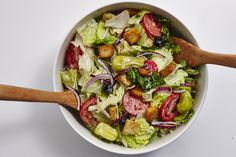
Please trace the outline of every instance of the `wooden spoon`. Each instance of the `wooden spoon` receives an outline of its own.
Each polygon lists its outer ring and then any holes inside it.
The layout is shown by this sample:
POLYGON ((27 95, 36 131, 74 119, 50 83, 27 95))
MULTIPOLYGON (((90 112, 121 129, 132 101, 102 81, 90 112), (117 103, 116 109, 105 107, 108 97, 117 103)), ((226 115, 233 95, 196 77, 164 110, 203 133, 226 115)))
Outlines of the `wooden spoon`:
POLYGON ((184 40, 180 38, 174 37, 172 37, 172 39, 173 43, 179 45, 181 49, 180 53, 174 56, 174 58, 175 62, 180 63, 181 60, 186 60, 189 66, 191 67, 195 67, 199 65, 206 64, 214 64, 226 66, 236 68, 236 55, 226 54, 219 54, 210 52, 203 50, 184 40))
POLYGON ((60 92, 52 92, 39 90, 26 88, 19 87, 7 85, 4 85, 0 84, 0 100, 18 101, 37 102, 47 102, 61 104, 61 105, 68 106, 75 109, 79 109, 80 106, 77 105, 77 99, 73 92, 69 90, 70 91, 60 92))

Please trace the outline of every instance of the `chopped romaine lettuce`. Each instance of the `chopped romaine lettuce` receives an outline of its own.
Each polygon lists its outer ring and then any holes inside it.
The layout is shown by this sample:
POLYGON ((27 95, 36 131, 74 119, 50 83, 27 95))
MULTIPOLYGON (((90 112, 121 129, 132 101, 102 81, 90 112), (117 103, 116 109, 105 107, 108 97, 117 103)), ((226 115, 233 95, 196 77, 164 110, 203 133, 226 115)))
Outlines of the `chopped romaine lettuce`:
POLYGON ((151 12, 147 10, 141 10, 140 12, 130 18, 128 23, 131 25, 135 24, 136 25, 140 23, 143 18, 143 17, 145 14, 151 12))
POLYGON ((164 101, 170 94, 171 93, 163 92, 158 92, 160 93, 155 93, 153 96, 153 98, 150 104, 151 108, 152 107, 160 108, 160 107, 164 101))
POLYGON ((79 69, 82 70, 87 73, 92 74, 96 69, 95 64, 94 66, 94 62, 91 56, 85 52, 81 57, 80 55, 79 62, 79 69))
POLYGON ((72 88, 78 90, 78 71, 75 69, 71 69, 66 71, 61 71, 61 79, 63 84, 72 88))
POLYGON ((94 111, 98 113, 102 113, 109 118, 110 118, 109 114, 107 113, 105 109, 109 106, 112 105, 116 105, 122 100, 125 90, 124 92, 124 88, 125 87, 121 86, 116 90, 115 90, 113 94, 111 94, 106 98, 102 97, 104 96, 100 96, 98 97, 102 100, 101 101, 99 100, 98 99, 97 104, 89 107, 89 111, 94 111))
POLYGON ((142 94, 143 99, 145 102, 149 102, 153 100, 153 96, 152 96, 154 91, 157 89, 154 89, 156 88, 152 89, 142 94))
POLYGON ((109 28, 105 28, 105 23, 102 21, 101 20, 98 24, 97 30, 96 33, 97 37, 94 43, 94 45, 110 44, 112 44, 116 41, 116 37, 112 35, 111 34, 109 30, 109 28))
POLYGON ((77 32, 81 37, 84 45, 87 46, 93 46, 91 45, 95 42, 96 38, 97 22, 96 23, 95 19, 92 19, 88 21, 77 30, 77 32))
POLYGON ((100 39, 104 39, 106 36, 109 30, 105 28, 104 24, 105 25, 106 24, 102 21, 101 20, 98 24, 96 32, 96 34, 99 40, 100 39))
POLYGON ((153 41, 149 38, 148 37, 146 33, 141 24, 138 24, 136 27, 138 28, 140 33, 141 33, 141 38, 137 43, 137 45, 144 47, 145 47, 149 48, 153 46, 153 41))
POLYGON ((167 85, 172 86, 180 86, 180 85, 185 83, 185 79, 188 75, 184 70, 180 69, 179 69, 175 71, 170 74, 166 77, 164 79, 167 85))
POLYGON ((160 71, 164 69, 165 69, 165 67, 169 65, 173 60, 173 56, 172 56, 171 52, 164 48, 157 50, 154 51, 157 52, 163 55, 164 56, 166 57, 162 57, 157 55, 152 55, 154 56, 150 59, 153 60, 158 66, 158 70, 160 71))
POLYGON ((194 111, 192 108, 190 111, 185 113, 186 114, 180 114, 174 118, 175 123, 176 122, 180 122, 178 123, 184 124, 188 122, 190 120, 194 113, 194 111))
POLYGON ((136 131, 135 135, 128 135, 123 134, 122 138, 122 142, 126 144, 128 147, 133 148, 139 148, 144 146, 149 143, 151 138, 155 131, 155 129, 154 127, 149 125, 149 123, 143 118, 142 118, 134 120, 137 122, 137 133, 136 131))
POLYGON ((161 85, 165 84, 165 82, 162 77, 157 74, 155 74, 155 73, 147 77, 143 76, 142 76, 136 71, 138 70, 133 68, 132 70, 128 71, 127 76, 128 74, 128 78, 132 80, 133 83, 142 89, 146 91, 147 91, 161 85))
POLYGON ((79 79, 78 84, 81 88, 81 91, 85 93, 86 93, 87 97, 91 95, 93 93, 97 94, 101 93, 102 84, 101 83, 99 80, 93 82, 91 86, 86 90, 85 91, 85 86, 90 79, 92 78, 88 72, 81 70, 80 71, 81 77, 79 79))
POLYGON ((122 40, 116 47, 117 49, 117 53, 120 55, 130 55, 130 53, 134 51, 127 41, 126 40, 122 40))
POLYGON ((186 71, 184 72, 186 72, 190 75, 199 75, 199 70, 195 69, 188 68, 184 70, 186 71))
POLYGON ((117 28, 119 29, 124 28, 128 26, 129 16, 129 14, 127 10, 125 10, 116 16, 110 19, 105 21, 105 27, 117 28))

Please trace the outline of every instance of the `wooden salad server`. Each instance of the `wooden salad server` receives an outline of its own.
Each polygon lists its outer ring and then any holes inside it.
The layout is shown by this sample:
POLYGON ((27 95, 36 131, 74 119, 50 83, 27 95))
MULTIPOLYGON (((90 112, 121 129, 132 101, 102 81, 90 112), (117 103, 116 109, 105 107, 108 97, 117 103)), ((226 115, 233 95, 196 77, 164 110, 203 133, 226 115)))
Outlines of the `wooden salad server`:
POLYGON ((80 105, 78 105, 80 100, 78 99, 72 90, 70 90, 63 92, 52 92, 39 90, 27 88, 13 86, 0 84, 0 100, 14 101, 18 101, 37 102, 45 102, 61 104, 62 105, 71 107, 75 109, 79 110, 80 105))
POLYGON ((230 54, 219 54, 203 50, 184 40, 180 38, 176 37, 172 37, 172 40, 174 44, 179 45, 181 49, 180 53, 174 56, 174 60, 178 63, 180 63, 181 60, 186 60, 188 64, 190 67, 194 67, 205 64, 213 64, 222 65, 224 66, 236 68, 236 55, 230 54))

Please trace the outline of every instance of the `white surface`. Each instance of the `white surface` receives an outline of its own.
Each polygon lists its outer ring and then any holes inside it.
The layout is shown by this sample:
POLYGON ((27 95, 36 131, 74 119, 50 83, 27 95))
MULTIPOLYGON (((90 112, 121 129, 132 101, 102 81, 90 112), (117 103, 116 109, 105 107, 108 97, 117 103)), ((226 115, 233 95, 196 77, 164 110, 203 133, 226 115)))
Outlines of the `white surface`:
MULTIPOLYGON (((69 1, 63 0, 57 1, 39 0, 0 0, 0 62, 0 83, 36 88, 47 90, 53 90, 52 79, 52 70, 55 57, 65 36, 78 20, 86 14, 99 7, 112 2, 107 0, 96 2, 92 0, 73 0, 69 1)), ((90 157, 92 156, 115 157, 121 156, 115 154, 109 153, 93 146, 82 139, 66 122, 56 105, 32 103, 6 102, 0 101, 0 157, 26 157, 24 156, 45 157, 62 157, 66 156, 75 157, 79 156, 90 157)), ((230 157, 236 156, 236 127, 235 122, 236 118, 235 114, 236 108, 235 100, 236 82, 236 69, 228 68, 217 66, 209 66, 209 88, 206 100, 203 109, 195 122, 186 133, 174 142, 159 150, 140 156, 165 156, 186 157, 225 156, 230 157)), ((235 10, 236 2, 233 0, 222 1, 206 0, 191 1, 187 0, 180 0, 177 2, 170 0, 148 0, 144 2, 149 2, 156 5, 173 14, 185 24, 193 34, 202 48, 209 50, 221 52, 236 53, 235 37, 236 35, 236 25, 235 10)))

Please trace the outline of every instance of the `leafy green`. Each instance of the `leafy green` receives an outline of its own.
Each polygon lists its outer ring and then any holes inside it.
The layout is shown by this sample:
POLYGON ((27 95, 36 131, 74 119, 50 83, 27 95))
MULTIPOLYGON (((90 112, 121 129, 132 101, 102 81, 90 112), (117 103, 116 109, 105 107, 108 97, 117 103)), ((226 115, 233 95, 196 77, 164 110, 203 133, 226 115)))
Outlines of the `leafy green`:
POLYGON ((158 70, 160 71, 164 69, 165 69, 165 67, 169 65, 173 60, 173 57, 170 51, 164 48, 160 48, 162 49, 154 50, 154 52, 157 52, 166 57, 161 57, 157 55, 153 55, 151 59, 152 60, 158 65, 158 70))
POLYGON ((170 27, 171 23, 171 20, 167 18, 160 15, 156 15, 156 19, 164 26, 170 27))
POLYGON ((138 73, 137 69, 134 69, 134 68, 129 71, 128 72, 127 74, 129 79, 131 79, 134 84, 138 86, 144 90, 149 90, 158 86, 160 86, 164 84, 165 84, 165 82, 162 77, 158 74, 155 74, 155 73, 151 75, 146 77, 142 76, 138 73))
POLYGON ((184 113, 186 114, 182 114, 181 116, 181 114, 175 117, 174 120, 176 122, 180 122, 178 123, 184 124, 188 122, 192 117, 194 113, 194 110, 192 109, 189 110, 191 111, 184 113))
POLYGON ((175 45, 171 42, 167 42, 166 44, 165 42, 165 48, 166 48, 171 51, 172 54, 176 54, 180 53, 180 49, 181 50, 179 45, 175 45))
POLYGON ((187 61, 185 60, 180 60, 180 63, 183 68, 186 68, 187 66, 187 61))
POLYGON ((180 86, 180 85, 185 83, 185 79, 188 75, 184 70, 180 69, 176 70, 175 72, 173 72, 166 77, 164 79, 167 85, 172 86, 180 86))
POLYGON ((134 51, 127 41, 125 40, 122 41, 116 46, 117 52, 119 55, 130 55, 131 52, 134 51))
POLYGON ((161 29, 162 35, 163 33, 163 38, 165 43, 164 47, 170 51, 171 51, 172 54, 178 54, 180 51, 180 46, 178 45, 174 45, 172 41, 171 40, 170 36, 170 32, 167 26, 163 25, 161 29))
POLYGON ((200 72, 198 71, 200 70, 188 68, 184 71, 186 72, 190 75, 199 75, 200 72))
POLYGON ((136 25, 140 23, 143 18, 143 17, 145 14, 151 12, 147 10, 142 10, 135 15, 130 18, 128 23, 131 25, 134 25, 132 24, 136 25))
POLYGON ((78 90, 78 71, 75 69, 71 69, 66 71, 61 71, 61 79, 63 84, 72 88, 78 90))
POLYGON ((88 21, 77 30, 78 33, 81 37, 84 45, 87 46, 93 46, 91 45, 95 42, 96 38, 97 22, 96 23, 95 19, 92 19, 88 21))
POLYGON ((153 41, 149 38, 148 37, 146 33, 141 24, 139 24, 136 26, 141 34, 141 38, 137 43, 137 45, 144 47, 145 47, 149 48, 153 46, 153 41))
POLYGON ((98 24, 96 32, 96 37, 97 35, 95 42, 94 40, 94 45, 112 44, 116 41, 116 37, 112 35, 111 34, 109 30, 107 29, 109 28, 105 28, 105 23, 102 21, 101 20, 98 24))
POLYGON ((128 26, 129 24, 128 25, 129 18, 129 14, 127 10, 124 10, 124 11, 114 17, 110 19, 105 21, 105 27, 118 28, 124 28, 128 26))
POLYGON ((99 46, 99 45, 108 44, 113 44, 116 40, 117 38, 114 36, 109 36, 103 39, 98 39, 98 38, 94 41, 94 45, 99 46))
POLYGON ((149 143, 151 139, 153 134, 155 133, 155 129, 154 127, 149 125, 149 123, 143 118, 139 118, 141 119, 136 120, 138 119, 134 120, 137 122, 137 133, 136 131, 135 135, 129 135, 123 134, 123 139, 127 145, 128 147, 133 148, 139 148, 144 146, 149 143))
POLYGON ((150 104, 152 107, 160 108, 160 107, 164 101, 170 94, 171 93, 160 92, 162 93, 156 93, 153 95, 153 99, 150 104))

